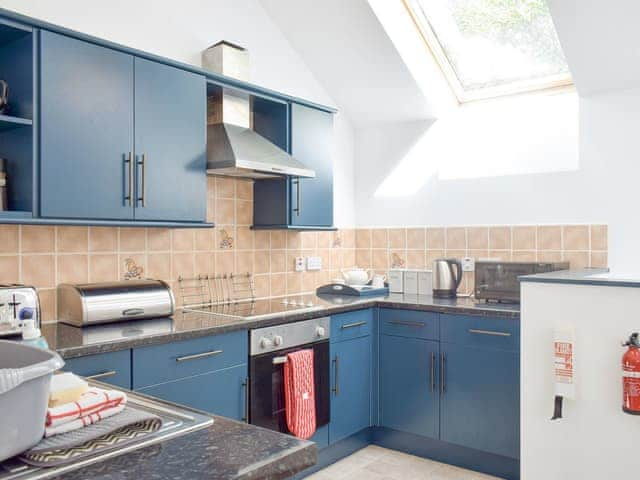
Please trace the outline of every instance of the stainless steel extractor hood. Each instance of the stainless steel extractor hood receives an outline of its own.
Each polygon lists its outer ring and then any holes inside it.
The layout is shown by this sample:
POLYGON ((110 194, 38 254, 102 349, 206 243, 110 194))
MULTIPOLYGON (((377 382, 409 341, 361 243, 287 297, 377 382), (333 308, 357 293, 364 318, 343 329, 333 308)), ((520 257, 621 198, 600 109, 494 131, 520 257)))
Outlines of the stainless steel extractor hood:
MULTIPOLYGON (((207 137, 207 174, 259 179, 286 176, 315 177, 315 173, 289 154, 252 129, 250 96, 245 92, 221 86, 215 88, 208 94, 207 137)), ((220 42, 203 52, 203 63, 205 67, 220 73, 238 78, 248 73, 248 57, 246 50, 226 42, 220 42)))

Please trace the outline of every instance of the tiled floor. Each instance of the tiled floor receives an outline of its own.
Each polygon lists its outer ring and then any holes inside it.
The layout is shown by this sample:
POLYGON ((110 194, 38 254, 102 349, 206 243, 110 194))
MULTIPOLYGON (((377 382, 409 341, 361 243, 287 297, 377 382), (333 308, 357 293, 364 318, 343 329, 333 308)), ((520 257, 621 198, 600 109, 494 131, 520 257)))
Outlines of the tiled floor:
POLYGON ((372 445, 357 452, 307 478, 307 480, 497 480, 497 477, 490 476, 440 463, 372 445))

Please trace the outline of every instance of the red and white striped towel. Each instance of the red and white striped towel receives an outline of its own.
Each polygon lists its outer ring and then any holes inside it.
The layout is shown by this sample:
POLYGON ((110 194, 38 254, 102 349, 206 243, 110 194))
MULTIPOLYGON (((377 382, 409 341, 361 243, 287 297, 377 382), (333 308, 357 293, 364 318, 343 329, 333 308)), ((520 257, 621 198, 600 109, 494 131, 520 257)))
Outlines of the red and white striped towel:
POLYGON ((287 354, 287 361, 284 365, 285 403, 287 426, 290 432, 298 438, 308 439, 316 432, 316 417, 314 383, 314 353, 312 349, 307 349, 287 354))
POLYGON ((78 401, 65 404, 47 409, 46 424, 46 428, 55 428, 98 413, 103 417, 106 410, 109 410, 126 405, 126 396, 123 392, 114 390, 106 390, 93 387, 84 392, 78 401))
POLYGON ((95 423, 105 418, 110 417, 123 411, 126 405, 123 403, 113 407, 108 407, 96 412, 75 419, 66 423, 55 425, 57 426, 45 426, 45 438, 52 437, 50 436, 65 433, 82 428, 95 423))

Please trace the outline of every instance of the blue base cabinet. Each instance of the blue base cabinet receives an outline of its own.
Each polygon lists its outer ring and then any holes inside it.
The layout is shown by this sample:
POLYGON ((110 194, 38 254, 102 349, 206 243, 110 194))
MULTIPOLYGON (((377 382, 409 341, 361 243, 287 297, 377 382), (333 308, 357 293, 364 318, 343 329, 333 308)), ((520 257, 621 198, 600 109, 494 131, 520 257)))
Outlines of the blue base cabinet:
POLYGON ((63 369, 84 377, 90 378, 122 388, 131 389, 131 350, 123 350, 68 359, 66 359, 63 369))
POLYGON ((381 335, 379 347, 379 373, 380 389, 379 398, 380 422, 381 426, 437 439, 439 431, 438 415, 439 403, 437 361, 439 353, 438 342, 416 338, 381 335))

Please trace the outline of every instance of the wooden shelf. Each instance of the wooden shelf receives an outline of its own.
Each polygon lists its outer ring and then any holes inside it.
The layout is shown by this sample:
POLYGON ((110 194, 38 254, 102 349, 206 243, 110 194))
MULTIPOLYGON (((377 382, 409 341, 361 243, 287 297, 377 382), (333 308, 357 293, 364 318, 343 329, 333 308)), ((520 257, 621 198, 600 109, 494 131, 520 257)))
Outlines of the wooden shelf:
POLYGON ((29 119, 0 114, 0 131, 4 131, 9 130, 26 126, 32 126, 33 122, 29 119))

